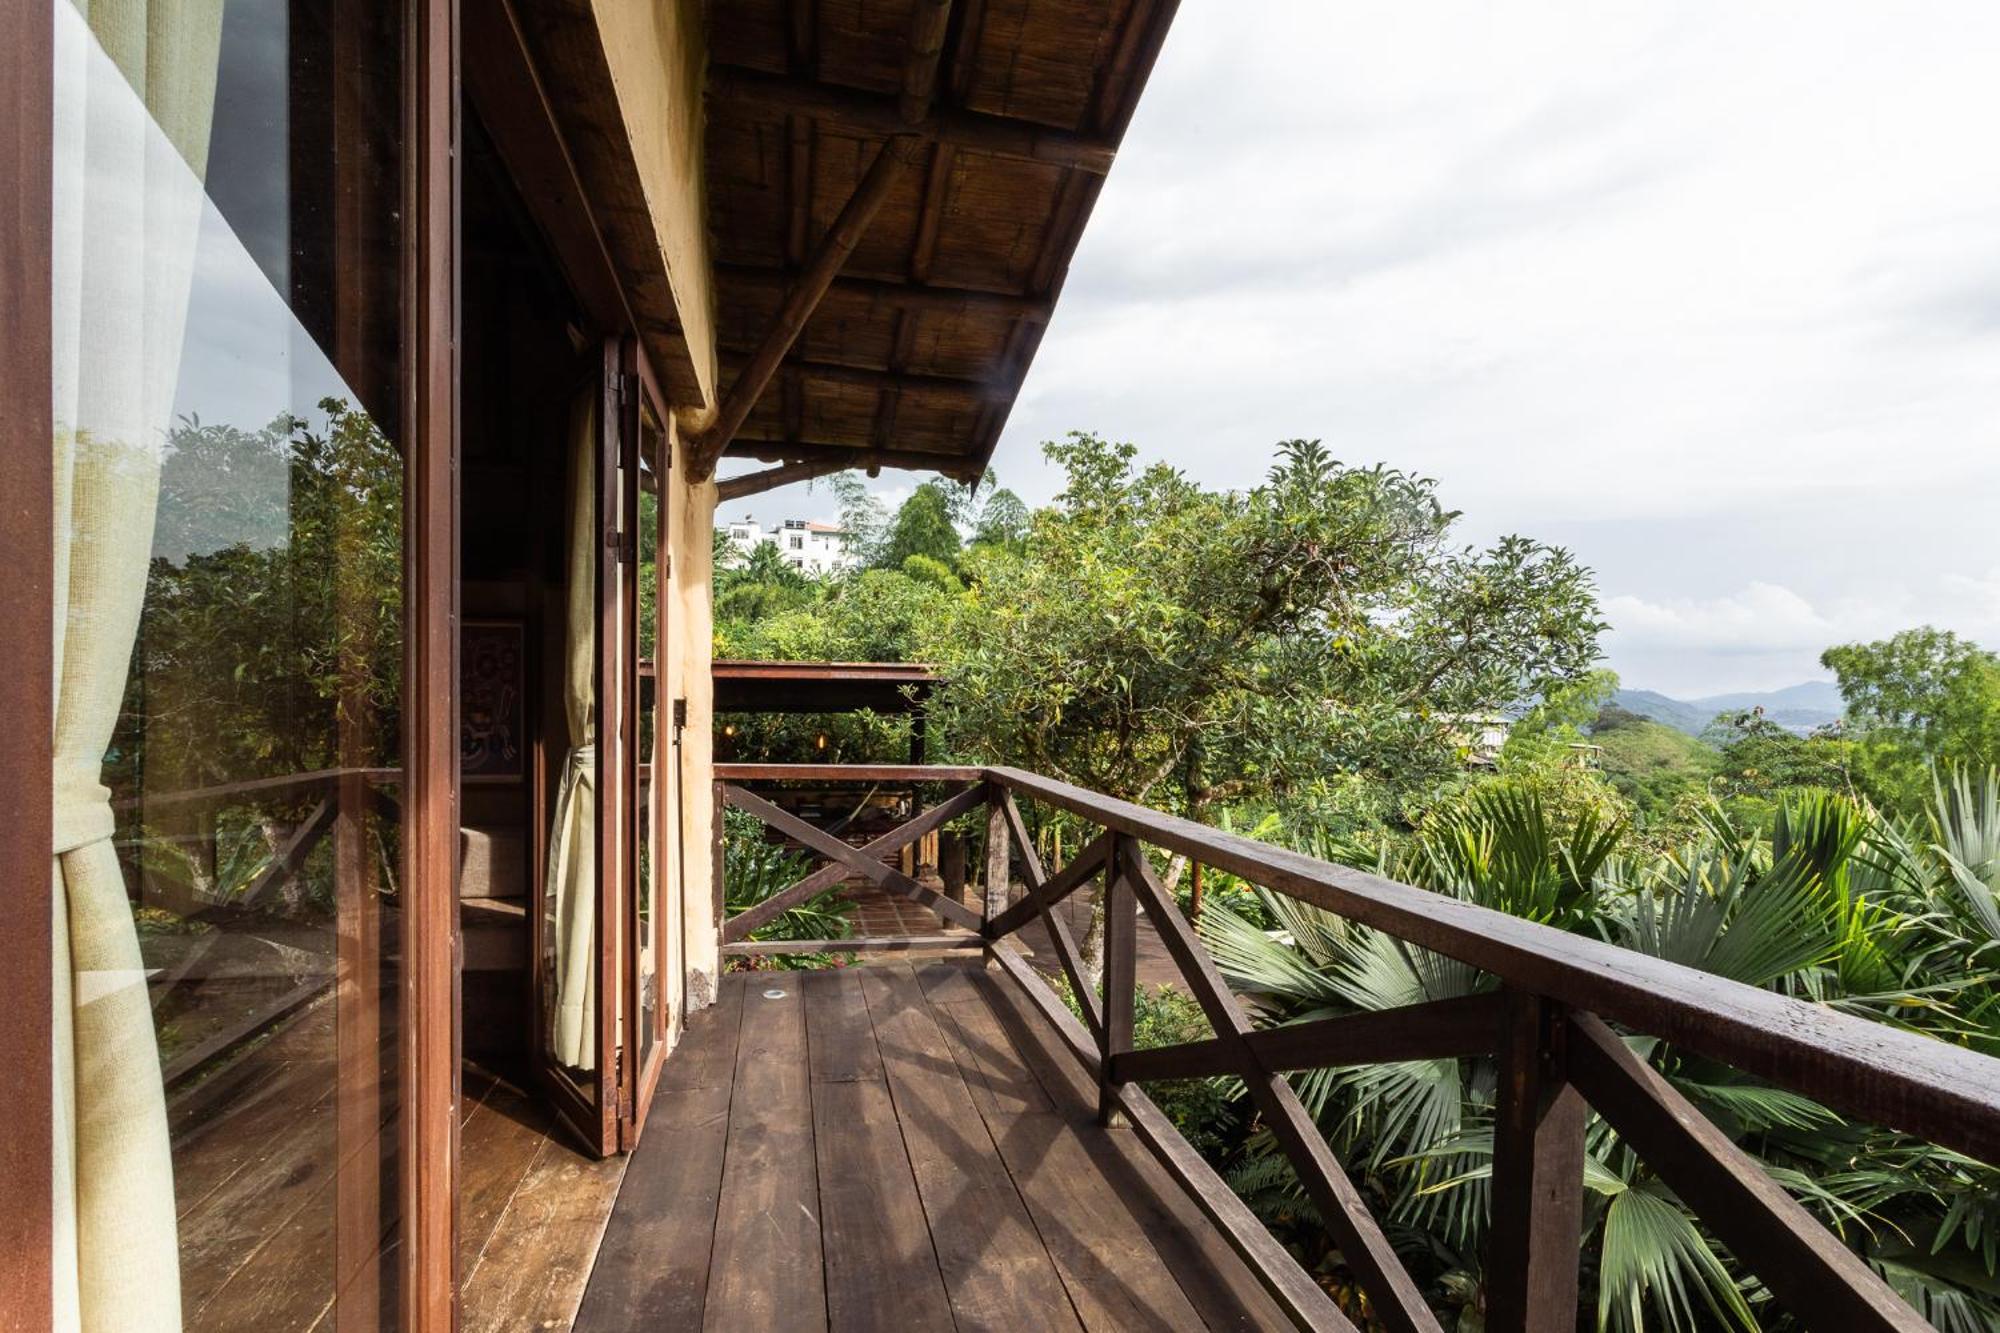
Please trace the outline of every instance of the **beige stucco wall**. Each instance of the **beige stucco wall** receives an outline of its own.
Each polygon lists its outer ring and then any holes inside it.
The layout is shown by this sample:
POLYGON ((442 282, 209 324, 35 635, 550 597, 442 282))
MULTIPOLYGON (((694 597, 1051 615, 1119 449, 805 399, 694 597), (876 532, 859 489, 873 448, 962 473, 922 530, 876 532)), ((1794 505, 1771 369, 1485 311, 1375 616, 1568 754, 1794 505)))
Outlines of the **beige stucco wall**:
POLYGON ((706 221, 703 97, 706 48, 701 0, 590 0, 681 321, 682 334, 702 390, 702 403, 673 403, 675 410, 703 410, 716 401, 715 295, 706 221))
POLYGON ((666 700, 687 699, 687 718, 677 763, 669 766, 672 774, 667 809, 680 811, 679 844, 669 862, 679 874, 678 918, 669 922, 673 941, 666 975, 673 977, 686 967, 687 1010, 701 1009, 713 1000, 718 973, 718 936, 712 868, 713 799, 712 794, 713 723, 711 577, 716 489, 714 482, 689 483, 682 461, 684 451, 675 439, 667 494, 668 544, 671 564, 663 601, 668 619, 662 661, 666 700), (678 957, 682 935, 686 938, 686 958, 678 957))

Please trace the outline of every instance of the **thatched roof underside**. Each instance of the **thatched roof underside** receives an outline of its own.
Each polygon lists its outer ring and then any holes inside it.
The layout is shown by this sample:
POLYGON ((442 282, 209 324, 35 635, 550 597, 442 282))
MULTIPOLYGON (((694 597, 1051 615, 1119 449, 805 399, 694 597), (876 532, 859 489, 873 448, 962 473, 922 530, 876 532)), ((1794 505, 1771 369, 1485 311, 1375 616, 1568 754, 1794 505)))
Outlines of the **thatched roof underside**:
POLYGON ((915 166, 903 171, 728 447, 727 456, 822 461, 849 450, 856 465, 925 468, 970 478, 984 469, 1041 338, 1092 206, 1173 14, 1168 0, 733 0, 711 6, 708 171, 725 387, 767 336, 790 285, 810 260, 891 134, 915 134, 924 146, 915 166))

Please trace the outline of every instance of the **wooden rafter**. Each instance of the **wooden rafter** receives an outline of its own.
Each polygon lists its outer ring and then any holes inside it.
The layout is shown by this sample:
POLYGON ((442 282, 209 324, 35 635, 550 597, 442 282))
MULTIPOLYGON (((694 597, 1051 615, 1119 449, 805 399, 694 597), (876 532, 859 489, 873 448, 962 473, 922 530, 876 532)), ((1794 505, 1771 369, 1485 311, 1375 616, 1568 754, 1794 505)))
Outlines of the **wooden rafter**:
POLYGON ((1106 138, 1048 127, 1024 120, 948 108, 935 108, 915 125, 903 120, 900 98, 729 66, 716 66, 710 73, 710 94, 718 102, 754 116, 777 112, 799 112, 864 135, 910 135, 980 152, 1104 174, 1109 171, 1116 154, 1115 144, 1106 138))
MULTIPOLYGON (((947 394, 976 399, 997 398, 1005 393, 1004 387, 966 378, 894 370, 879 370, 793 357, 782 363, 781 371, 788 381, 791 377, 877 392, 898 392, 907 391, 947 394)), ((739 352, 724 357, 724 365, 741 369, 748 366, 748 358, 739 352)))
POLYGON ((955 154, 950 144, 940 142, 934 144, 916 231, 913 240, 908 275, 914 283, 926 283, 930 280, 955 154))
POLYGON ((900 178, 922 152, 921 142, 909 135, 888 138, 786 298, 767 333, 727 393, 715 421, 695 441, 689 452, 690 475, 697 480, 705 480, 779 367, 833 279, 900 178))
POLYGON ((906 124, 921 124, 929 115, 937 86, 940 61, 945 49, 953 0, 916 0, 913 10, 898 113, 906 124))
MULTIPOLYGON (((1049 303, 1036 296, 960 287, 930 282, 902 282, 854 276, 840 276, 831 284, 830 291, 894 309, 941 315, 983 315, 1046 322, 1050 313, 1049 303)), ((742 287, 785 288, 795 275, 785 269, 738 264, 719 264, 717 270, 733 284, 742 287)))

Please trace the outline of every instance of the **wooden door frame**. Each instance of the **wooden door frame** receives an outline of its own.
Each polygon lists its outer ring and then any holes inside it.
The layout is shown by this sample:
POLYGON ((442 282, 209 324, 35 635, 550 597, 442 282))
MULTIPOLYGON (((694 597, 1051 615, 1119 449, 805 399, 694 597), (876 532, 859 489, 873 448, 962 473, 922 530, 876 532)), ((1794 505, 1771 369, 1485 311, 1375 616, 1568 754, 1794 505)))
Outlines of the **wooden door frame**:
MULTIPOLYGON (((0 624, 0 776, 0 876, 12 887, 9 910, 0 914, 0 948, 9 962, 0 980, 0 1115, 0 1178, 8 1182, 9 1205, 0 1212, 0 1330, 45 1329, 53 1309, 53 1024, 51 858, 53 845, 53 590, 52 331, 50 318, 12 320, 8 354, 0 359, 0 556, 9 572, 8 609, 0 624)), ((53 9, 31 1, 0 6, 0 228, 0 307, 14 312, 52 311, 53 9)))
MULTIPOLYGON (((399 989, 399 1313, 405 1329, 449 1333, 456 1319, 457 1047, 457 383, 457 0, 411 0, 405 5, 403 319, 406 598, 403 972, 399 989)), ((0 1211, 0 1274, 10 1298, 0 1306, 0 1328, 44 1328, 53 1308, 53 1013, 50 858, 53 845, 53 588, 52 327, 48 317, 17 320, 0 373, 0 550, 13 582, 0 625, 0 775, 0 871, 15 888, 14 909, 0 916, 0 944, 12 964, 0 977, 0 1119, 0 1173, 10 1182, 10 1207, 0 1211)), ((30 2, 0 7, 0 100, 7 127, 0 145, 0 244, 0 304, 13 311, 51 311, 53 123, 53 5, 30 2)))
POLYGON ((453 1333, 458 1316, 457 1213, 460 1108, 459 759, 459 287, 459 0, 408 0, 405 74, 406 209, 403 360, 406 419, 406 596, 404 881, 412 899, 403 909, 403 980, 400 1011, 402 1255, 400 1306, 403 1327, 425 1333, 453 1333))
POLYGON ((628 734, 632 737, 630 771, 631 812, 628 824, 630 883, 626 957, 627 1009, 635 1025, 644 1011, 639 963, 641 850, 650 850, 652 944, 655 957, 651 1044, 643 1059, 637 1057, 644 1048, 637 1026, 628 1026, 633 1057, 624 1062, 619 1136, 621 1151, 633 1150, 643 1131, 647 1110, 664 1066, 670 1019, 663 973, 668 959, 664 887, 671 883, 664 795, 670 774, 662 759, 663 739, 671 725, 664 659, 668 613, 667 579, 670 481, 664 469, 671 463, 668 420, 654 384, 641 370, 644 358, 637 339, 627 336, 622 347, 633 387, 627 425, 633 447, 634 468, 627 495, 630 530, 636 538, 642 529, 639 520, 644 467, 650 464, 656 488, 656 528, 652 554, 655 584, 654 656, 652 660, 653 732, 650 754, 640 754, 641 697, 649 682, 641 669, 640 643, 641 564, 636 557, 630 566, 628 621, 630 685, 626 702, 628 734), (643 412, 649 408, 658 427, 659 457, 645 458, 643 412), (650 767, 651 777, 643 807, 639 798, 641 765, 650 767))

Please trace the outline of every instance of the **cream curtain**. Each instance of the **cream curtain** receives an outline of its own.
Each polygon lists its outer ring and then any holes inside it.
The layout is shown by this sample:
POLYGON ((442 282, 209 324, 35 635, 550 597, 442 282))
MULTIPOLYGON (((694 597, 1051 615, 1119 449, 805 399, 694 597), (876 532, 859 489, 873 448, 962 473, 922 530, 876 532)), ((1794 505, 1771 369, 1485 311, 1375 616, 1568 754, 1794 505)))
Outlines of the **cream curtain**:
POLYGON ((595 389, 582 392, 570 416, 568 600, 564 683, 569 746, 553 817, 545 892, 554 948, 555 1012, 552 1027, 553 1056, 566 1067, 588 1070, 596 1068, 596 811, 595 772, 596 574, 597 554, 596 471, 599 446, 595 389))
POLYGON ((163 441, 171 416, 199 227, 220 40, 222 0, 54 0, 56 67, 54 216, 55 620, 54 846, 56 1328, 136 1332, 180 1327, 176 1216, 163 1090, 145 977, 122 873, 111 843, 113 817, 99 768, 116 724, 146 585, 163 441))

